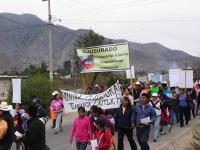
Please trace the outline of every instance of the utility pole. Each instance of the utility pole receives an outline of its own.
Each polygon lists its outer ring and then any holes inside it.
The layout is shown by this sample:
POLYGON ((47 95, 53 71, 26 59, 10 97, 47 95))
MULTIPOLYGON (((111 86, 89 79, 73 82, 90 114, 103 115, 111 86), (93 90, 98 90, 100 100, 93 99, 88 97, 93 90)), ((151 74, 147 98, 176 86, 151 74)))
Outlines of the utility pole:
POLYGON ((49 59, 48 57, 49 63, 49 79, 51 83, 53 80, 53 70, 52 55, 52 22, 51 9, 50 0, 41 0, 44 1, 48 1, 48 32, 49 44, 48 42, 49 46, 49 59))

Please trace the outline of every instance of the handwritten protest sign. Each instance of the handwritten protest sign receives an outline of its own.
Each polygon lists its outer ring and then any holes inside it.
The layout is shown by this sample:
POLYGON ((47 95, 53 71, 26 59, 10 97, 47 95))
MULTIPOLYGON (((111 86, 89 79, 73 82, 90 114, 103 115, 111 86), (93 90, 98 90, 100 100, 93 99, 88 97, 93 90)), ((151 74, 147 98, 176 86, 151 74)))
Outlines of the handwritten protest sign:
POLYGON ((85 107, 86 111, 87 111, 92 107, 90 106, 96 105, 102 108, 103 109, 117 108, 120 106, 121 96, 122 98, 121 91, 118 81, 117 83, 116 83, 105 91, 101 93, 92 95, 88 95, 75 93, 69 91, 61 90, 64 104, 64 107, 65 113, 73 112, 77 112, 78 107, 82 106, 85 107))

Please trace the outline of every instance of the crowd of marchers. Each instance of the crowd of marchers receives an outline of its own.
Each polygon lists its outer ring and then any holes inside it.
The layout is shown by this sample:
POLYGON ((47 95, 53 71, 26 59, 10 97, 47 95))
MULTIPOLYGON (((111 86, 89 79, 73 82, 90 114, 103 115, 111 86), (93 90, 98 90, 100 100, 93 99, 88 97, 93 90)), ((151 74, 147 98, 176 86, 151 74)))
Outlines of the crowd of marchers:
MULTIPOLYGON (((137 82, 131 86, 126 87, 121 85, 122 93, 121 103, 119 107, 105 110, 95 105, 91 107, 89 111, 86 111, 84 107, 79 107, 77 116, 72 123, 71 133, 69 135, 71 144, 75 141, 77 150, 84 150, 89 146, 93 146, 97 150, 124 150, 124 136, 126 135, 129 143, 132 150, 138 150, 136 149, 147 150, 151 149, 148 143, 149 139, 149 136, 152 136, 153 142, 159 141, 159 137, 170 133, 174 124, 179 123, 181 128, 190 123, 189 121, 199 115, 200 97, 200 85, 197 81, 192 88, 188 89, 189 88, 170 87, 168 82, 156 83, 151 81, 148 83, 137 82), (135 131, 137 142, 133 139, 135 131), (150 135, 150 130, 152 127, 152 135, 150 135), (117 135, 117 141, 115 141, 115 137, 117 135), (140 149, 136 144, 138 142, 140 149)), ((13 143, 16 143, 16 149, 18 150, 22 142, 26 150, 48 150, 51 148, 46 144, 45 127, 47 120, 47 111, 43 109, 38 98, 34 98, 26 111, 23 109, 22 104, 16 104, 15 109, 14 109, 4 101, 0 101, 0 150, 10 150, 13 143)), ((62 125, 63 101, 58 91, 54 91, 52 94, 52 101, 49 107, 52 121, 52 127, 54 134, 58 134, 63 131, 62 125)), ((85 94, 99 94, 107 89, 103 86, 95 85, 93 88, 89 87, 86 89, 85 94)))

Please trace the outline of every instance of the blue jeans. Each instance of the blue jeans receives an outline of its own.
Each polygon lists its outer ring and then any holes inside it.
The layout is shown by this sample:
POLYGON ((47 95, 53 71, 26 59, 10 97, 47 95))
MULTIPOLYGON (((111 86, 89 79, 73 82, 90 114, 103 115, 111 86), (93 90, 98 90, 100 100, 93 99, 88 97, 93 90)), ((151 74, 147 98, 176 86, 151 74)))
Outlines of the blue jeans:
POLYGON ((60 132, 62 129, 61 119, 62 117, 62 112, 57 113, 59 112, 57 112, 55 113, 56 117, 56 121, 55 132, 60 132))
POLYGON ((157 139, 158 137, 159 129, 159 125, 161 120, 161 116, 156 116, 155 121, 153 125, 153 139, 157 139))
POLYGON ((0 150, 10 150, 11 149, 12 143, 5 143, 7 144, 0 145, 0 150))
POLYGON ((173 125, 174 123, 174 110, 173 109, 175 108, 172 108, 169 113, 169 121, 170 125, 173 125))
POLYGON ((76 144, 77 150, 86 150, 87 144, 89 143, 85 142, 76 142, 76 144))
POLYGON ((174 107, 174 112, 176 119, 177 124, 180 120, 179 114, 179 110, 178 107, 174 107))
POLYGON ((150 126, 146 126, 148 127, 137 127, 136 130, 137 137, 139 144, 141 148, 141 150, 150 150, 150 148, 148 144, 149 135, 150 131, 150 126))

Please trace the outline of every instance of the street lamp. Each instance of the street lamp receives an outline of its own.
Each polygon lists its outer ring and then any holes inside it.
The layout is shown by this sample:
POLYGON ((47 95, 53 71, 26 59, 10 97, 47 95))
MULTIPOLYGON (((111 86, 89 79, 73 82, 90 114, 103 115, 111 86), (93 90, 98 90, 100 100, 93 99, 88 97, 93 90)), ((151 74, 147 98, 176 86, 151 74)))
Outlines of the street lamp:
POLYGON ((52 56, 52 18, 51 13, 50 0, 42 0, 44 3, 44 1, 48 1, 48 31, 49 35, 48 33, 49 43, 49 79, 51 83, 53 80, 53 71, 52 56))

